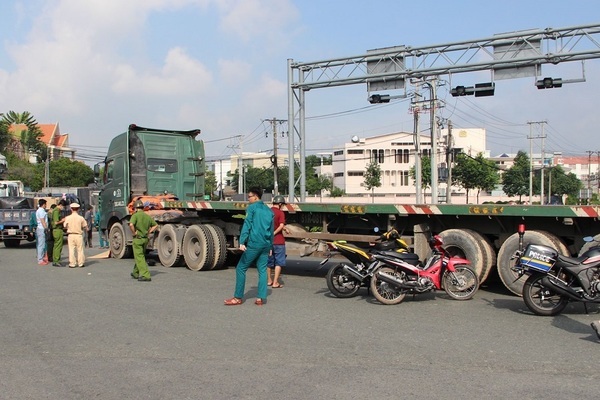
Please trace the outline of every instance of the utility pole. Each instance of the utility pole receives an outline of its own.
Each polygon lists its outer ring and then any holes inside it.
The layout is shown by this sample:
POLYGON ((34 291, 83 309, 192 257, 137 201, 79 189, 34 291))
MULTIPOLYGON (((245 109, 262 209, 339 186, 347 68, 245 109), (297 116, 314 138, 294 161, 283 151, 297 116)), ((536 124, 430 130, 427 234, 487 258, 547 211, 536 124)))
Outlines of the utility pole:
MULTIPOLYGON (((276 119, 274 116, 272 119, 268 120, 271 124, 272 128, 273 144, 273 158, 272 162, 274 171, 274 184, 273 195, 275 196, 279 194, 278 183, 278 150, 277 135, 278 137, 277 128, 277 124, 280 124, 286 122, 286 120, 276 119)), ((262 121, 267 121, 266 119, 262 121)))
POLYGON ((446 204, 452 204, 451 197, 452 173, 452 166, 454 155, 453 143, 452 130, 452 122, 448 119, 448 131, 446 153, 446 163, 448 172, 447 173, 446 199, 446 204))
MULTIPOLYGON (((414 128, 413 130, 414 134, 415 154, 415 185, 416 195, 415 199, 417 204, 423 204, 422 199, 422 156, 420 146, 419 116, 419 108, 416 104, 413 109, 414 123, 414 128)), ((418 82, 415 87, 415 98, 418 98, 420 95, 419 91, 420 85, 418 82)))
POLYGON ((541 135, 541 180, 540 201, 540 205, 544 205, 544 180, 545 158, 545 144, 544 138, 545 140, 544 127, 545 122, 544 120, 544 124, 541 125, 542 134, 541 135))
POLYGON ((437 159, 437 131, 435 110, 436 104, 436 92, 437 78, 423 82, 430 88, 430 125, 431 147, 431 204, 438 204, 438 182, 437 159))
MULTIPOLYGON (((528 121, 527 123, 530 127, 530 132, 528 138, 530 141, 530 155, 529 153, 530 160, 530 164, 529 187, 529 203, 532 204, 533 192, 533 176, 534 172, 533 163, 533 152, 532 139, 537 138, 544 138, 543 131, 543 124, 547 123, 547 121, 528 121), (542 134, 534 137, 532 134, 532 124, 542 125, 542 134)), ((542 161, 542 195, 541 204, 543 204, 543 158, 542 161)), ((542 149, 543 147, 543 141, 542 143, 542 149)))

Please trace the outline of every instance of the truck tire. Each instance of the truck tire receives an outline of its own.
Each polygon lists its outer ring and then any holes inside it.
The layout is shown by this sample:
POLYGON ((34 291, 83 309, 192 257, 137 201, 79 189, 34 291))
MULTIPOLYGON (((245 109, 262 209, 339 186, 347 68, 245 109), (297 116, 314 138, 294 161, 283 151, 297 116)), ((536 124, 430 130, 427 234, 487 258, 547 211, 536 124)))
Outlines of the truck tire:
POLYGON ((484 265, 487 261, 481 241, 472 234, 473 231, 466 229, 450 229, 444 231, 439 234, 443 241, 444 247, 451 255, 465 258, 471 262, 470 266, 476 274, 480 281, 484 274, 484 265))
POLYGON ((587 251, 593 247, 597 247, 598 245, 598 241, 600 241, 600 234, 594 236, 594 242, 585 242, 579 251, 578 256, 581 256, 587 251))
POLYGON ((207 255, 205 264, 202 268, 202 270, 211 270, 215 267, 216 263, 215 251, 215 245, 213 236, 211 230, 204 224, 200 224, 202 225, 198 225, 203 232, 206 238, 207 247, 206 248, 206 255, 207 255))
POLYGON ((16 248, 20 246, 20 239, 4 239, 4 244, 6 248, 16 248))
POLYGON ((206 224, 205 226, 210 232, 212 236, 214 245, 214 252, 215 250, 213 265, 212 269, 220 269, 224 267, 227 255, 227 246, 226 237, 222 229, 216 225, 210 224, 206 224))
POLYGON ((482 248, 484 255, 484 260, 482 276, 478 277, 480 285, 486 281, 496 265, 497 259, 496 252, 491 242, 488 238, 476 231, 472 230, 466 230, 472 235, 482 248))
MULTIPOLYGON (((529 275, 524 275, 519 278, 518 274, 511 269, 514 265, 516 261, 513 257, 519 248, 519 233, 515 233, 504 241, 498 253, 498 258, 497 265, 499 277, 504 285, 509 291, 518 296, 522 296, 523 287, 529 275)), ((562 249, 556 242, 552 240, 553 235, 547 232, 531 230, 525 232, 523 239, 523 249, 530 243, 543 245, 551 247, 556 250, 561 254, 566 255, 566 247, 562 246, 562 249)))
POLYGON ((187 268, 194 271, 198 271, 206 267, 208 256, 208 240, 205 231, 198 225, 192 225, 187 230, 183 238, 182 251, 187 268))
POLYGON ((171 267, 179 265, 182 257, 181 250, 181 244, 175 228, 172 224, 167 224, 162 226, 157 237, 156 247, 159 260, 164 267, 171 267))
POLYGON ((132 258, 132 247, 127 245, 127 239, 123 225, 118 222, 113 224, 110 228, 109 235, 109 240, 110 252, 112 257, 117 259, 132 258))

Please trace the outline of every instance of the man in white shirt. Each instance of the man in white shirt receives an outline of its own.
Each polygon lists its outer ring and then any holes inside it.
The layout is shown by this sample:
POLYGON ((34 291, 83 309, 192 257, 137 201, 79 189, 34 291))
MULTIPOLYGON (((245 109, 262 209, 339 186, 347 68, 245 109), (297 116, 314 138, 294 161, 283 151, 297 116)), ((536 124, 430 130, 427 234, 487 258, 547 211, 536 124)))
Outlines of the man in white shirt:
POLYGON ((38 265, 47 265, 49 261, 45 260, 46 250, 46 232, 48 228, 48 222, 46 208, 48 202, 44 199, 40 199, 38 203, 38 208, 36 212, 36 219, 37 223, 36 232, 36 238, 37 242, 36 245, 38 265))

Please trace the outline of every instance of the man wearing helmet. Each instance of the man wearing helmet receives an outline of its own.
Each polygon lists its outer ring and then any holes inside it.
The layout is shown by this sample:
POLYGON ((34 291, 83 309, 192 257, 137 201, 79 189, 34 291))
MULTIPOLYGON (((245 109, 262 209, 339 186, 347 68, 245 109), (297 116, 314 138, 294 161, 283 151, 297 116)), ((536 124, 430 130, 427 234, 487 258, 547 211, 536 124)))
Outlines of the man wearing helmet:
POLYGON ((268 286, 272 286, 272 288, 280 288, 283 286, 279 281, 280 274, 283 266, 285 268, 286 258, 285 238, 283 232, 286 230, 285 225, 285 217, 284 213, 281 209, 285 202, 284 196, 278 195, 273 198, 273 205, 271 208, 274 215, 274 228, 273 247, 267 265, 267 274, 268 286))
POLYGON ((130 219, 129 226, 133 236, 133 252, 135 261, 135 265, 132 273, 130 274, 132 278, 139 280, 137 281, 147 282, 151 281, 151 277, 145 257, 145 253, 148 242, 149 235, 159 228, 155 220, 143 211, 144 206, 142 200, 138 200, 133 204, 136 210, 130 219))

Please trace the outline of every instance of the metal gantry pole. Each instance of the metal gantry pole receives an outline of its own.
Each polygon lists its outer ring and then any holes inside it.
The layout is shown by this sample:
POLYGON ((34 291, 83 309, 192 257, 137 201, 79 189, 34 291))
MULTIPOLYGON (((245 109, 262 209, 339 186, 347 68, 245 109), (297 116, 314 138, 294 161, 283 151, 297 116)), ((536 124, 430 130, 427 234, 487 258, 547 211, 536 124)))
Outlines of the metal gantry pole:
POLYGON ((437 79, 430 81, 426 81, 423 83, 427 84, 430 90, 430 121, 431 151, 430 161, 431 165, 431 204, 438 204, 438 182, 437 159, 437 139, 435 118, 436 118, 435 112, 436 98, 436 87, 437 79))
POLYGON ((288 202, 291 203, 295 202, 294 194, 295 190, 294 173, 294 144, 295 126, 294 103, 294 88, 292 87, 293 77, 292 59, 288 59, 288 131, 289 129, 288 136, 288 202))

